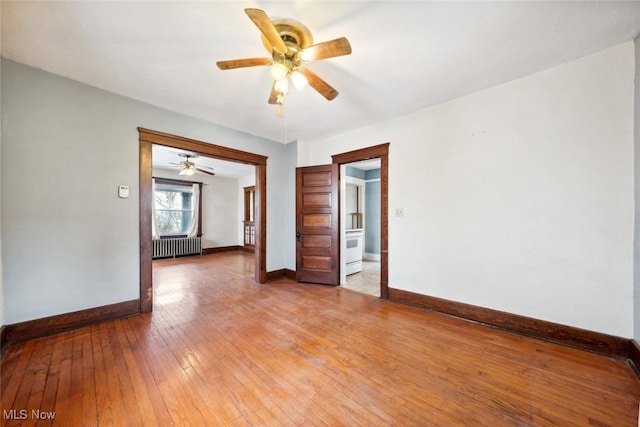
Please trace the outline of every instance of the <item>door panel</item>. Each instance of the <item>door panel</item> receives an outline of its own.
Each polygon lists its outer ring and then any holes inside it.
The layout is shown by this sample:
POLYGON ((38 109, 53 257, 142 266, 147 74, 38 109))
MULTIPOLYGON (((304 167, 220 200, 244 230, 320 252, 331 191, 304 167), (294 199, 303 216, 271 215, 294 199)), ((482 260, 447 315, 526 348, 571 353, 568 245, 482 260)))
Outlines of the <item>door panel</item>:
POLYGON ((303 248, 323 248, 327 249, 331 248, 331 236, 311 235, 306 235, 301 237, 302 241, 303 248))
POLYGON ((325 207, 330 208, 331 206, 331 193, 320 193, 316 194, 310 193, 312 194, 303 194, 303 202, 305 206, 325 207))
MULTIPOLYGON (((332 216, 329 214, 304 214, 303 212, 302 217, 303 227, 308 228, 314 228, 318 229, 322 228, 330 230, 332 221, 332 216)), ((317 229, 312 231, 318 231, 317 229)))
POLYGON ((337 164, 326 165, 300 168, 296 169, 296 227, 297 232, 296 255, 296 277, 298 281, 303 282, 339 285, 339 226, 338 193, 339 169, 337 164))

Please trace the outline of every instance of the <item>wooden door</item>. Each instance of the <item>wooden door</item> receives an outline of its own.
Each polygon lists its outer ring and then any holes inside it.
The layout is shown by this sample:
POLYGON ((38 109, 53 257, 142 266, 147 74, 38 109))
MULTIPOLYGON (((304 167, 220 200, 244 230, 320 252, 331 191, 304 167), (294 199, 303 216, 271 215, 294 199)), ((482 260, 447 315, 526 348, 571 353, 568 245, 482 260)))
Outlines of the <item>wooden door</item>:
POLYGON ((338 197, 339 168, 337 164, 296 168, 296 281, 334 285, 339 285, 339 220, 338 197))

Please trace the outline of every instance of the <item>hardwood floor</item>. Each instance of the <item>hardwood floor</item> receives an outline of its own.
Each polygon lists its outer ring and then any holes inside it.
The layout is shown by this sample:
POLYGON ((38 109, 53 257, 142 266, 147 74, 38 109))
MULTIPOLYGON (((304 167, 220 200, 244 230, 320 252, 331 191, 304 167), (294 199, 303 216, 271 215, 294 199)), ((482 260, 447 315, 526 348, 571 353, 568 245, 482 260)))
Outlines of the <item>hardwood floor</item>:
POLYGON ((253 255, 238 252, 153 262, 155 295, 153 312, 11 346, 1 361, 2 425, 120 426, 183 425, 286 425, 513 426, 591 425, 637 426, 640 381, 623 361, 528 338, 335 287, 294 283, 286 279, 263 285, 253 283, 253 255), (55 420, 37 420, 35 415, 50 416, 55 411, 55 420))

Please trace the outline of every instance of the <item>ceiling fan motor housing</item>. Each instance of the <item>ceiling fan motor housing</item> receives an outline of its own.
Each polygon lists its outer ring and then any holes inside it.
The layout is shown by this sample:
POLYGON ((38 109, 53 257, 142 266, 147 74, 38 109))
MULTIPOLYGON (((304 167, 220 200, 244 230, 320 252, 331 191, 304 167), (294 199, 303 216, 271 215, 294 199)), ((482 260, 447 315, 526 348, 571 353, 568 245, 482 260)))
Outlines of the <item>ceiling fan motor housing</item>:
MULTIPOLYGON (((310 30, 300 22, 289 18, 284 18, 282 19, 275 19, 271 21, 276 29, 277 32, 287 47, 287 51, 284 56, 287 57, 295 58, 300 51, 312 45, 313 43, 313 39, 310 30)), ((277 54, 270 43, 264 35, 262 37, 262 42, 266 49, 275 56, 277 54)))

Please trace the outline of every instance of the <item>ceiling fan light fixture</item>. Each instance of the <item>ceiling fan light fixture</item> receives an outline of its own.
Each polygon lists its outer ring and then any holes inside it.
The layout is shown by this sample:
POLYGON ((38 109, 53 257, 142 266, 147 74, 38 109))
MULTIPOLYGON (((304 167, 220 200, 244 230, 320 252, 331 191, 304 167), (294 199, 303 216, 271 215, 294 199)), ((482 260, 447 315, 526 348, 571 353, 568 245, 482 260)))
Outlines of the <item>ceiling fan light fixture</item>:
POLYGON ((289 88, 288 81, 288 79, 284 78, 286 79, 277 80, 274 87, 277 92, 283 93, 287 93, 289 88))
POLYGON ((289 71, 288 67, 285 64, 281 63, 274 63, 271 68, 271 74, 274 79, 274 80, 279 81, 286 79, 287 75, 288 75, 289 71))
POLYGON ((305 62, 309 62, 313 59, 312 56, 311 52, 310 52, 306 50, 302 50, 299 54, 298 57, 300 61, 305 62))
POLYGON ((303 74, 296 70, 297 71, 292 72, 291 79, 295 87, 299 90, 303 89, 308 83, 307 79, 303 74))
POLYGON ((195 168, 190 164, 185 164, 185 166, 180 170, 179 175, 184 176, 190 176, 194 175, 195 171, 195 168))

